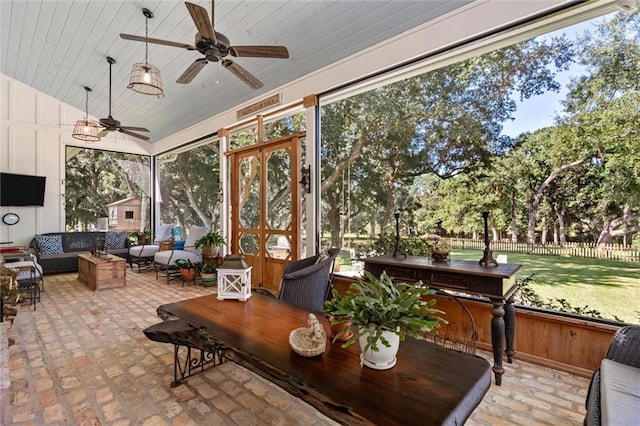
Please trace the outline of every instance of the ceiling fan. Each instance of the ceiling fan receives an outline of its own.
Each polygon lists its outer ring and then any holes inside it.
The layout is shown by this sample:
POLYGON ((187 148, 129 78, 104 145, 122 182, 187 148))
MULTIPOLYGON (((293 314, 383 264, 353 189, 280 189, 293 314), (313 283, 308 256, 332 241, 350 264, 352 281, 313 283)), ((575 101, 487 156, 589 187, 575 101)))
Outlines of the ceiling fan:
POLYGON ((208 62, 219 62, 233 74, 253 89, 259 89, 264 85, 244 68, 226 57, 230 55, 234 57, 253 57, 285 59, 289 57, 288 49, 284 46, 255 46, 251 45, 241 46, 232 46, 228 38, 214 30, 214 0, 212 0, 212 12, 210 20, 206 9, 198 5, 188 2, 184 2, 197 29, 195 37, 195 45, 127 34, 120 34, 121 39, 158 44, 183 48, 187 50, 196 50, 205 56, 198 59, 189 66, 178 79, 176 83, 187 84, 191 82, 208 62))
POLYGON ((149 137, 132 132, 137 131, 149 132, 149 130, 143 127, 122 126, 120 122, 112 117, 111 108, 112 82, 112 65, 117 61, 110 57, 106 57, 107 61, 109 64, 109 113, 108 117, 99 119, 99 123, 104 129, 98 135, 98 137, 102 138, 112 131, 118 131, 131 136, 144 140, 148 140, 149 137))

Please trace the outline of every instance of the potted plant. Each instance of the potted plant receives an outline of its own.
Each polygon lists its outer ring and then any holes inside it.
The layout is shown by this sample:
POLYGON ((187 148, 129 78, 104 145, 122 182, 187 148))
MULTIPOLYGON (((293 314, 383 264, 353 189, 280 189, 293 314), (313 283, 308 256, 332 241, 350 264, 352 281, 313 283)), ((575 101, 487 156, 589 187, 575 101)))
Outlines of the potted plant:
POLYGON ((136 245, 146 245, 151 244, 152 238, 152 232, 146 229, 143 231, 136 231, 129 233, 129 237, 132 243, 136 245))
POLYGON ((225 244, 225 241, 221 235, 218 231, 211 231, 204 235, 195 242, 195 248, 202 248, 203 256, 212 257, 216 257, 218 254, 220 246, 225 244))
POLYGON ((202 282, 204 287, 211 287, 215 285, 217 280, 217 268, 213 264, 207 263, 202 267, 201 274, 202 282))
MULTIPOLYGON (((362 350, 361 364, 376 369, 386 369, 394 366, 399 343, 408 335, 418 338, 423 333, 431 331, 447 321, 436 315, 442 312, 433 307, 435 299, 425 300, 426 296, 434 295, 435 291, 422 286, 421 281, 415 284, 395 283, 385 272, 378 278, 366 271, 366 279, 353 283, 344 295, 333 289, 333 299, 325 302, 325 313, 334 317, 333 324, 350 322, 357 327, 357 331, 341 347, 348 347, 358 340, 362 350)), ((343 336, 351 330, 351 324, 342 332, 343 336)), ((338 334, 334 337, 334 341, 342 335, 338 334)))
POLYGON ((189 282, 195 280, 195 276, 197 272, 200 267, 200 262, 193 262, 189 259, 177 259, 175 262, 176 266, 180 269, 180 273, 182 277, 183 281, 189 282))
POLYGON ((334 297, 324 302, 324 305, 326 316, 330 323, 331 329, 331 333, 334 342, 336 341, 345 342, 352 338, 353 334, 350 328, 352 324, 350 314, 341 314, 337 312, 348 310, 349 306, 347 298, 338 298, 334 297))
POLYGON ((336 272, 340 272, 343 264, 345 263, 345 261, 342 257, 338 256, 335 259, 334 267, 334 271, 336 272))

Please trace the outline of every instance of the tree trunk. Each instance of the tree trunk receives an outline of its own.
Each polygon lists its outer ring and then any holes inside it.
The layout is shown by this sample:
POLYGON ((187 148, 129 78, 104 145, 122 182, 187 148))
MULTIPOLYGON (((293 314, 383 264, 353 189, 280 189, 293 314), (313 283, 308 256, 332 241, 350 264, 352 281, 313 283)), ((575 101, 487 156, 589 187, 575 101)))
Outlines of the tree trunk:
POLYGON ((545 245, 547 241, 548 227, 546 222, 546 217, 543 216, 542 220, 541 231, 541 244, 545 245))
POLYGON ((518 242, 518 230, 515 203, 515 194, 512 193, 510 204, 511 226, 511 242, 515 244, 516 243, 518 242))
POLYGON ((558 177, 561 172, 570 168, 578 166, 586 160, 582 159, 561 166, 549 174, 549 175, 540 186, 535 194, 530 198, 529 215, 527 235, 527 242, 530 244, 535 244, 535 234, 536 218, 539 206, 542 200, 543 200, 544 192, 549 185, 558 177))
POLYGON ((610 220, 605 219, 604 222, 603 227, 598 238, 597 243, 599 245, 611 244, 614 237, 626 235, 632 235, 635 233, 640 231, 640 225, 636 224, 632 227, 627 225, 640 219, 640 213, 631 213, 631 205, 625 205, 623 209, 623 216, 610 220))
POLYGON ((566 233, 565 214, 565 210, 564 206, 554 205, 554 211, 555 211, 558 224, 559 243, 562 245, 566 245, 566 233))

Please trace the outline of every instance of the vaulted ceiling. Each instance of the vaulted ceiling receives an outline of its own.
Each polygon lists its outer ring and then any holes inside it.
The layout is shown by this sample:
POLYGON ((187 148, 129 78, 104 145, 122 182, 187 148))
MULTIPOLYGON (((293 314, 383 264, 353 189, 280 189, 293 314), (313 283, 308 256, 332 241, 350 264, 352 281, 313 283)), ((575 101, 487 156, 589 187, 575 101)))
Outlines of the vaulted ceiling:
MULTIPOLYGON (((208 63, 190 84, 177 84, 176 79, 202 54, 177 47, 149 44, 149 63, 159 67, 164 82, 165 96, 161 99, 136 93, 127 89, 131 68, 134 62, 145 62, 145 43, 120 39, 120 33, 145 36, 145 19, 141 8, 149 8, 155 15, 149 22, 149 37, 194 45, 196 31, 194 23, 183 1, 170 0, 126 1, 102 0, 49 1, 33 0, 0 0, 0 72, 81 110, 85 109, 85 86, 90 87, 89 114, 98 117, 107 117, 109 94, 109 66, 105 57, 114 57, 112 115, 124 125, 147 127, 152 142, 248 101, 311 72, 315 71, 467 4, 471 0, 432 0, 428 1, 382 0, 312 0, 219 0, 215 2, 214 30, 222 33, 235 45, 285 45, 289 51, 290 59, 270 59, 246 57, 231 58, 265 84, 261 89, 253 90, 218 63, 208 63)), ((211 1, 192 0, 197 4, 211 12, 211 1)))

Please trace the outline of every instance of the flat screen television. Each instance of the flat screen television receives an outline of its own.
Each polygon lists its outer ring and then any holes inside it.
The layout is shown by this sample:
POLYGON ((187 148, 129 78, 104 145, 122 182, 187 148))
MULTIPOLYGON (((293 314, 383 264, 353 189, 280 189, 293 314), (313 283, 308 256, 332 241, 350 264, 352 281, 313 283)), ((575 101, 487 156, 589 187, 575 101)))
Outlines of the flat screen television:
POLYGON ((8 173, 0 173, 0 206, 43 206, 44 202, 46 177, 42 176, 25 175, 8 173))

